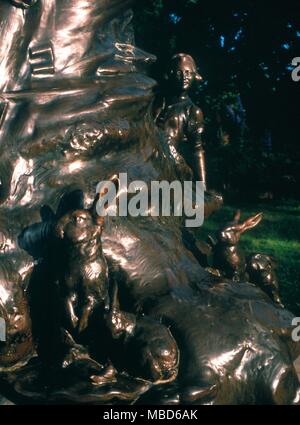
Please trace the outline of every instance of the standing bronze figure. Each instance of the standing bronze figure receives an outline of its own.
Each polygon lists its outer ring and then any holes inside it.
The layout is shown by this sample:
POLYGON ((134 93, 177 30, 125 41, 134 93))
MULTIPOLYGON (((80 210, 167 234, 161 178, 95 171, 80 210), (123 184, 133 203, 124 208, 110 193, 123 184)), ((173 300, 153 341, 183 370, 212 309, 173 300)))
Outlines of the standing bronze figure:
POLYGON ((161 113, 158 119, 159 123, 165 132, 167 141, 170 151, 176 162, 178 168, 182 174, 182 180, 192 178, 198 181, 202 181, 206 187, 205 155, 203 146, 202 135, 204 128, 204 118, 202 110, 193 103, 189 96, 189 91, 196 80, 201 82, 202 78, 197 71, 196 65, 192 57, 186 54, 177 54, 172 57, 168 74, 168 82, 170 87, 170 94, 166 99, 161 113))
MULTIPOLYGON (((246 282, 242 285, 213 277, 200 266, 193 250, 183 243, 181 218, 175 217, 109 217, 101 235, 103 253, 109 269, 108 280, 118 282, 120 311, 130 314, 125 340, 112 338, 116 327, 109 325, 109 315, 96 314, 82 333, 72 336, 60 319, 58 308, 60 276, 66 276, 66 266, 73 268, 71 260, 64 261, 64 250, 55 231, 56 223, 65 216, 76 220, 87 209, 92 208, 98 183, 126 171, 129 182, 139 179, 150 186, 153 180, 178 180, 178 167, 162 146, 161 135, 153 121, 151 107, 155 82, 146 75, 145 68, 155 57, 135 47, 131 21, 133 0, 70 0, 0 1, 1 42, 0 47, 0 242, 0 311, 7 324, 7 340, 0 343, 1 393, 16 403, 63 403, 92 403, 249 404, 299 404, 300 385, 292 362, 300 353, 300 344, 287 337, 291 329, 293 315, 285 309, 277 308, 260 289, 246 282), (124 352, 137 344, 141 349, 141 357, 129 365, 124 352)), ((188 99, 187 90, 196 73, 180 79, 171 120, 169 140, 177 151, 183 134, 186 145, 192 144, 189 166, 205 182, 204 164, 191 167, 200 151, 202 156, 201 134, 203 127, 202 113, 188 99)), ((180 57, 173 62, 172 69, 192 71, 192 61, 180 57)), ((86 257, 78 255, 78 277, 86 265, 86 257)), ((86 229, 95 229, 93 220, 86 229)), ((121 330, 126 316, 121 314, 121 330)), ((68 239, 69 230, 62 226, 68 239)))

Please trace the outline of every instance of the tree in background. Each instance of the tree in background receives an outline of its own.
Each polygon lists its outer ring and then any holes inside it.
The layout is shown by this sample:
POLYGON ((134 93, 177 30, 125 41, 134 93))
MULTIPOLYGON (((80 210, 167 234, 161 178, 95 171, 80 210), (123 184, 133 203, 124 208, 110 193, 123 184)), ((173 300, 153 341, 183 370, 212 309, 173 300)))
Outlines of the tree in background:
POLYGON ((204 81, 203 86, 195 88, 194 99, 204 110, 207 120, 206 138, 209 179, 214 186, 236 192, 241 196, 245 188, 248 197, 252 189, 254 195, 270 194, 270 196, 295 196, 300 183, 300 161, 298 145, 300 132, 298 112, 296 101, 300 86, 291 79, 292 59, 300 55, 300 10, 299 0, 287 0, 284 4, 266 0, 229 0, 225 2, 217 0, 139 0, 136 5, 135 20, 137 43, 158 56, 158 62, 152 71, 153 75, 160 83, 170 58, 174 53, 181 52, 190 54, 195 58, 204 81))

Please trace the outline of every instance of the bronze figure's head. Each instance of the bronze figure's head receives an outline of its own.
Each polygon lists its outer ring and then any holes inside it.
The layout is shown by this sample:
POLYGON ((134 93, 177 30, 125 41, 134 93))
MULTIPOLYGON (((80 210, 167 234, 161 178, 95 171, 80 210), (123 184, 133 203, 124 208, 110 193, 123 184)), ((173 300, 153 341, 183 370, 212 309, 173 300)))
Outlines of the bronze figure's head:
POLYGON ((200 81, 203 79, 199 73, 198 73, 196 65, 194 59, 189 55, 180 53, 173 56, 171 60, 169 71, 168 75, 170 80, 174 86, 178 91, 185 92, 189 90, 195 81, 200 81))

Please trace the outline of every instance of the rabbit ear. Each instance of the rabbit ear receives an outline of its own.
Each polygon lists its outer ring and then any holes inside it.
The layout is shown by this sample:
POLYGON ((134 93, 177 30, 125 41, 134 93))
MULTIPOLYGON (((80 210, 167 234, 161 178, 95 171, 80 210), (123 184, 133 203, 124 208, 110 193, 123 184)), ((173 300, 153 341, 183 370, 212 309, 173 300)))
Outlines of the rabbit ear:
POLYGON ((43 223, 44 222, 54 222, 56 217, 55 218, 55 214, 52 209, 49 205, 43 205, 40 210, 40 215, 43 223))
POLYGON ((50 241, 53 234, 53 222, 43 221, 45 222, 35 223, 28 227, 24 229, 18 237, 18 242, 19 246, 30 254, 34 259, 43 258, 47 251, 47 247, 50 241))
POLYGON ((237 210, 235 214, 234 219, 235 222, 239 222, 241 217, 241 210, 237 210))
POLYGON ((263 213, 260 213, 256 215, 252 217, 251 217, 246 220, 240 225, 240 229, 239 229, 241 232, 242 233, 257 226, 261 221, 263 217, 263 213))

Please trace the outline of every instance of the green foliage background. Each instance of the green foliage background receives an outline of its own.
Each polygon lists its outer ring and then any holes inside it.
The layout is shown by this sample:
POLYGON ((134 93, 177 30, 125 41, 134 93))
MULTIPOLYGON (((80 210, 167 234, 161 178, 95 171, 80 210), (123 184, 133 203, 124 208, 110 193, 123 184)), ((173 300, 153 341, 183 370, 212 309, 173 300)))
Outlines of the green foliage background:
POLYGON ((282 298, 287 307, 300 317, 300 208, 299 204, 300 192, 300 119, 299 108, 300 84, 295 84, 291 78, 291 60, 300 55, 300 0, 287 0, 283 3, 269 0, 137 0, 135 10, 135 24, 137 45, 158 56, 158 62, 149 72, 163 87, 165 69, 173 53, 184 52, 194 56, 206 84, 194 88, 193 100, 203 108, 206 118, 206 128, 205 137, 209 187, 221 190, 225 197, 225 206, 208 220, 199 232, 199 238, 205 240, 208 233, 212 234, 241 207, 244 218, 263 210, 265 219, 257 228, 242 236, 242 244, 247 252, 263 252, 271 254, 277 259, 282 298), (238 110, 240 99, 246 112, 246 125, 244 131, 231 132, 230 143, 224 144, 219 140, 217 116, 228 104, 234 110, 238 110), (267 147, 265 143, 265 133, 270 133, 272 145, 267 147))
POLYGON ((164 73, 170 58, 174 53, 183 52, 191 54, 196 60, 200 72, 204 79, 204 84, 194 88, 193 98, 204 110, 207 122, 205 136, 208 166, 208 178, 210 186, 237 194, 239 199, 245 191, 253 198, 258 197, 266 193, 276 198, 300 198, 300 151, 298 147, 300 140, 300 125, 299 106, 300 84, 294 83, 291 78, 291 60, 300 54, 300 0, 287 0, 285 5, 268 0, 226 0, 137 0, 135 11, 135 23, 137 44, 158 56, 157 64, 150 70, 153 76, 162 86, 164 73), (240 99, 246 112, 246 131, 231 134, 230 146, 224 147, 217 136, 218 126, 215 118, 228 106, 236 110, 240 99), (266 149, 266 133, 270 134, 272 146, 266 149), (223 159, 224 154, 227 162, 225 166, 223 159))

